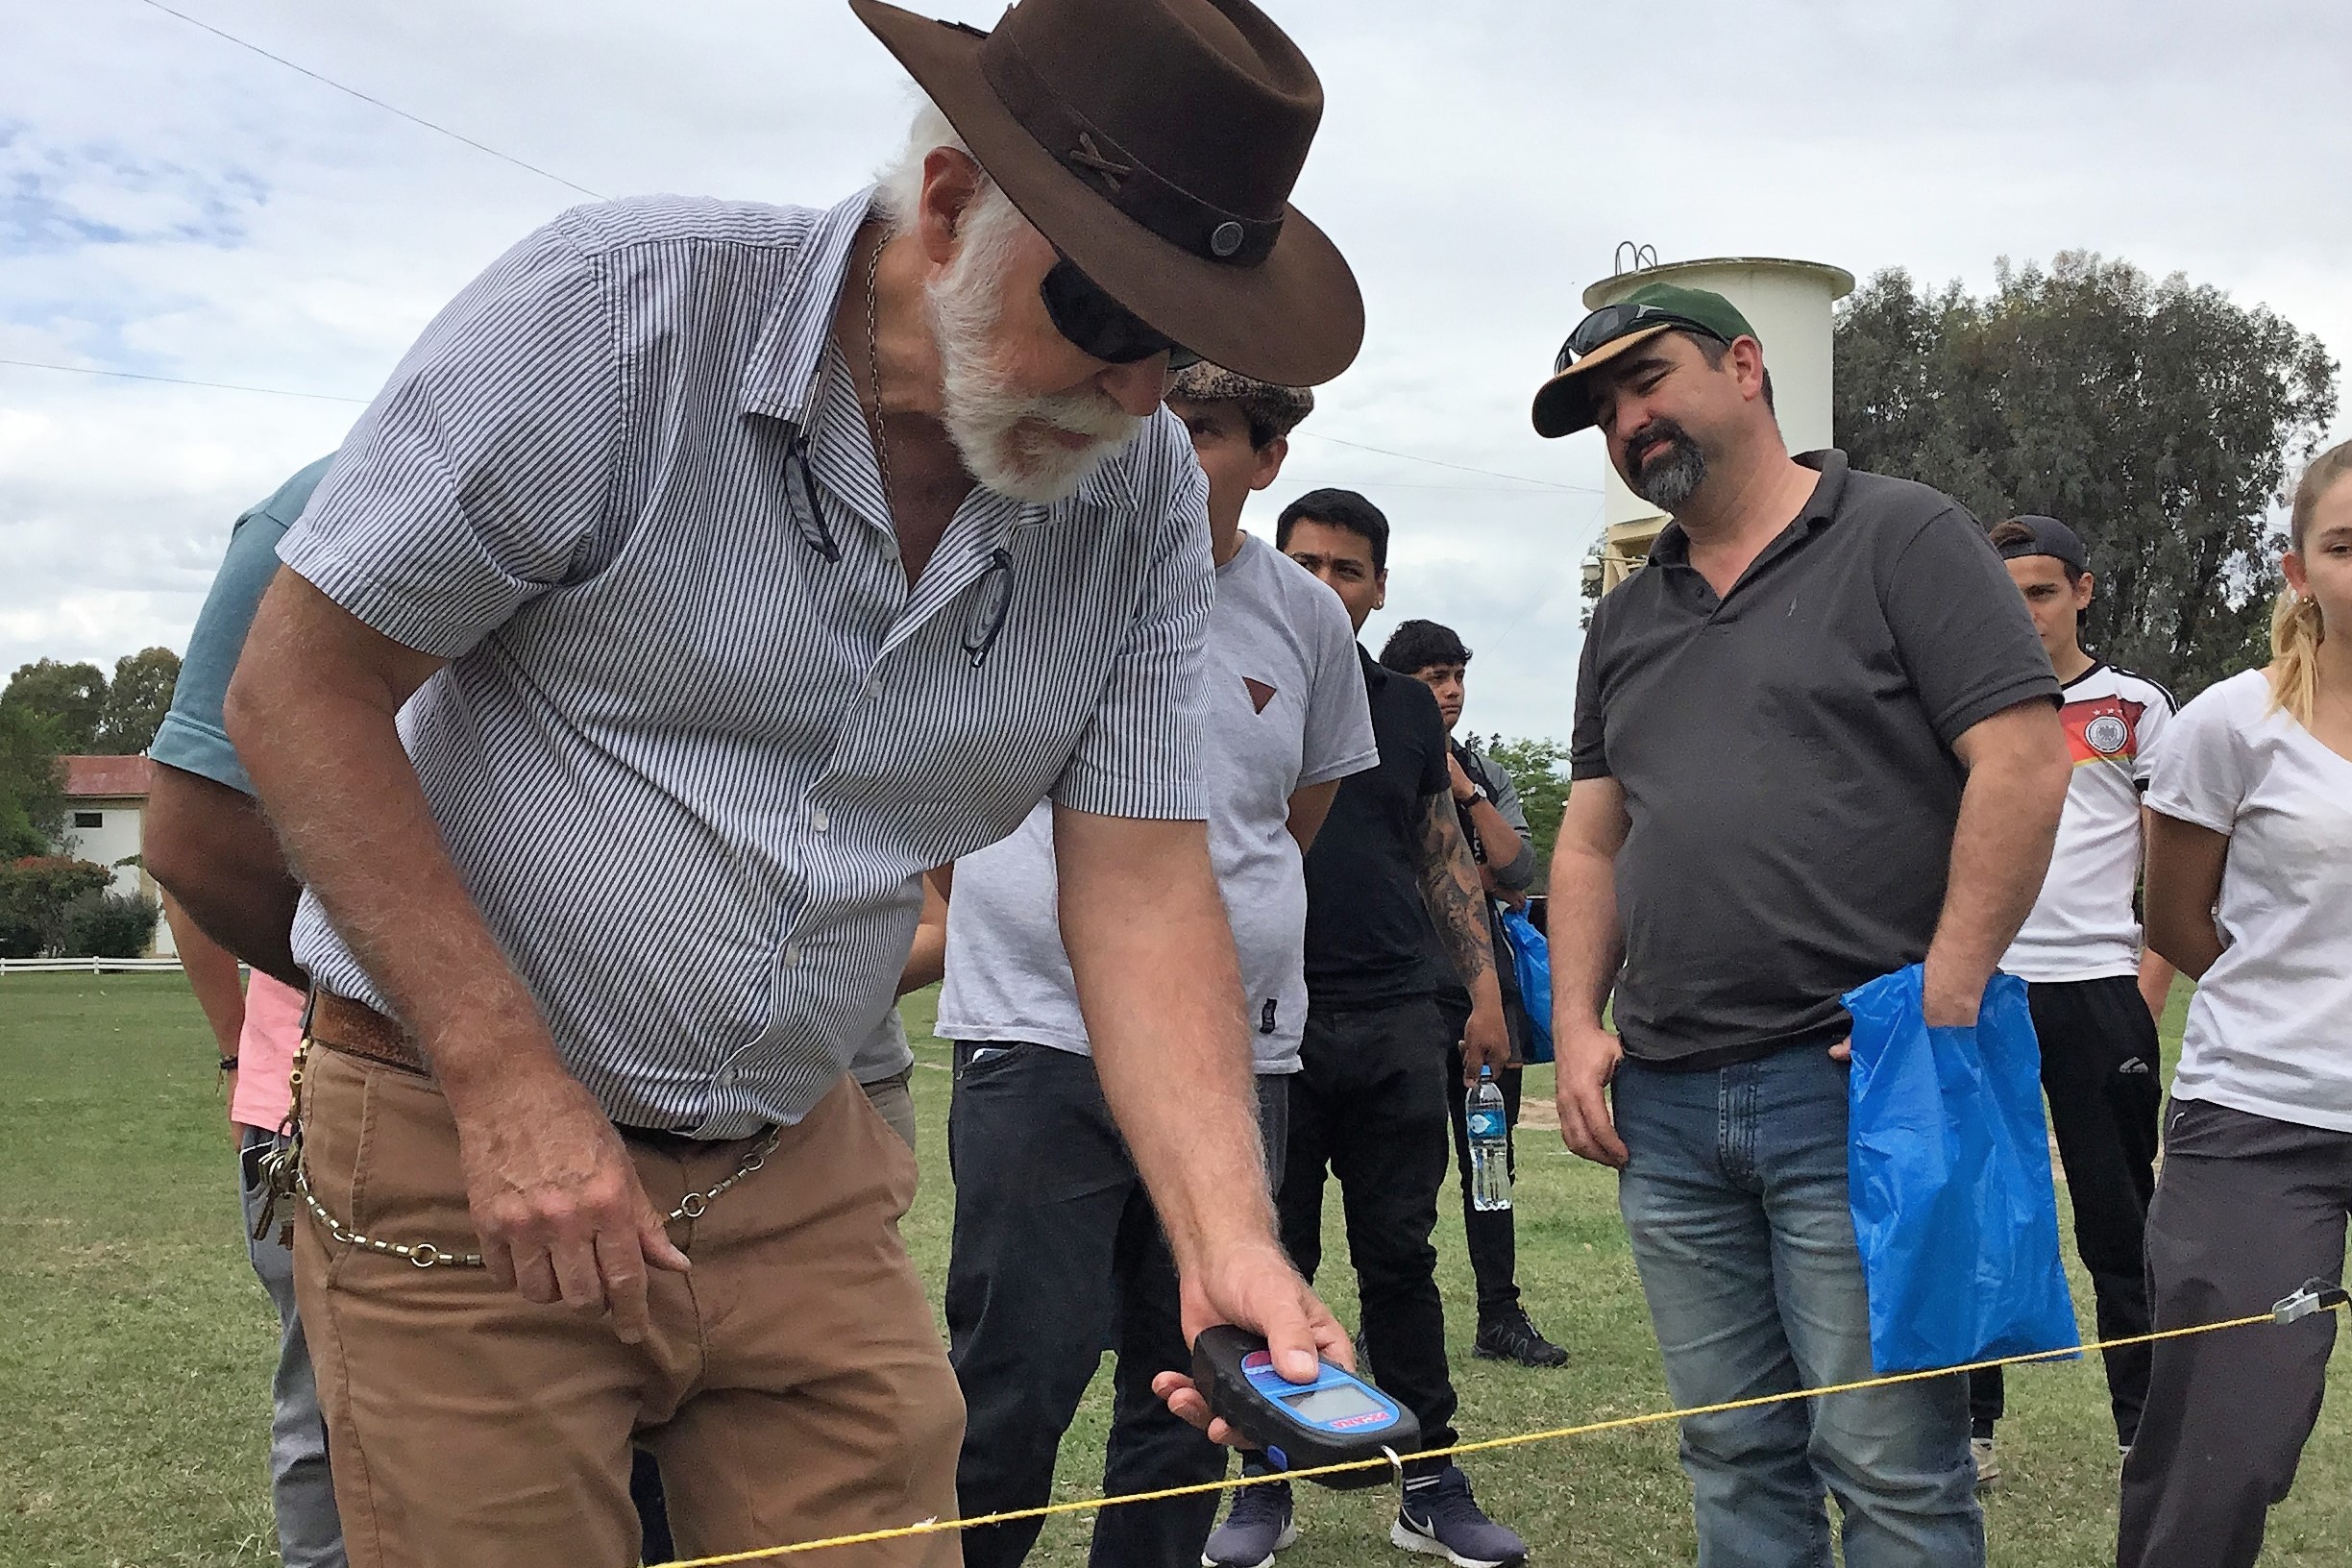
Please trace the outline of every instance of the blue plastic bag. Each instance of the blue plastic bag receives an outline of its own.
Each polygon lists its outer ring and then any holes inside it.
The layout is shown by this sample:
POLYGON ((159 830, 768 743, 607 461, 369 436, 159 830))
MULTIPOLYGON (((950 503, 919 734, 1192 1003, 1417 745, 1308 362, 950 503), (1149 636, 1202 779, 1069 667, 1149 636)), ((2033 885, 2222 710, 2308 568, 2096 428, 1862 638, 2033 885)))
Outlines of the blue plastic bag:
POLYGON ((1915 965, 1845 994, 1852 1019, 1849 1157, 1850 1207, 1867 1282, 1873 1358, 1879 1374, 1943 1367, 1995 1358, 2079 1347, 2079 1333, 2059 1250, 2057 1215, 2040 1079, 2040 1057, 2022 980, 1997 973, 1988 987, 1975 1028, 1927 1028, 1923 1017, 1923 968, 1915 965))
POLYGON ((1501 913, 1502 929, 1513 960, 1522 1004, 1531 1025, 1528 1060, 1533 1063, 1549 1063, 1555 1058, 1552 1035, 1552 990, 1547 940, 1522 910, 1503 909, 1501 913))

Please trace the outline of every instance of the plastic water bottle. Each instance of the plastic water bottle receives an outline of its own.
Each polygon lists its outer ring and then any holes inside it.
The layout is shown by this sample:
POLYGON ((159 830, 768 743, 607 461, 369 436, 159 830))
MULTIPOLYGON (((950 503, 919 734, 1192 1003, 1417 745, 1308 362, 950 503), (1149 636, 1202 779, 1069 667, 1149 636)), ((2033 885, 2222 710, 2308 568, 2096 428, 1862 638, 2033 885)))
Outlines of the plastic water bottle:
POLYGON ((1465 1109, 1471 1173, 1471 1199, 1473 1208, 1480 1211, 1508 1211, 1512 1206, 1508 1159, 1508 1128, 1503 1093, 1494 1080, 1491 1066, 1481 1066, 1478 1083, 1467 1090, 1465 1109))

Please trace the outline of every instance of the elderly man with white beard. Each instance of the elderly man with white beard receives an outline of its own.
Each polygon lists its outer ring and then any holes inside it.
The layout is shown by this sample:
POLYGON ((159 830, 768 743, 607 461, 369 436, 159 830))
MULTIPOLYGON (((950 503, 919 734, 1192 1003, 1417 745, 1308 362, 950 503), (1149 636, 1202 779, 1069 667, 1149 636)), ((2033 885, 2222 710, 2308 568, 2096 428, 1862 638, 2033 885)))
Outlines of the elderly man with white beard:
MULTIPOLYGON (((293 948, 314 984, 289 1159, 278 1171, 354 1564, 625 1565, 637 1547, 626 1484, 631 1439, 659 1456, 679 1549, 715 1555, 952 1515, 962 1407, 924 1292, 896 1231, 915 1164, 842 1068, 886 1009, 918 916, 919 874, 1001 838, 1050 797, 1063 929, 1106 1095, 1167 1228, 1188 1335, 1225 1320, 1263 1333, 1294 1378, 1347 1342, 1273 1238, 1235 951, 1207 850, 1199 764, 1203 634, 1213 587, 1202 477, 1182 426, 1158 406, 1170 359, 1197 355, 1289 386, 1337 375, 1361 340, 1360 296, 1335 247, 1286 202, 1320 115, 1321 87, 1298 49, 1246 0, 1021 0, 992 35, 851 0, 936 104, 879 186, 827 210, 656 198, 576 208, 521 243, 450 305, 393 373, 288 535, 228 698, 228 728, 305 886, 293 948)), ((951 1531, 838 1550, 844 1566, 955 1564, 951 1531)))

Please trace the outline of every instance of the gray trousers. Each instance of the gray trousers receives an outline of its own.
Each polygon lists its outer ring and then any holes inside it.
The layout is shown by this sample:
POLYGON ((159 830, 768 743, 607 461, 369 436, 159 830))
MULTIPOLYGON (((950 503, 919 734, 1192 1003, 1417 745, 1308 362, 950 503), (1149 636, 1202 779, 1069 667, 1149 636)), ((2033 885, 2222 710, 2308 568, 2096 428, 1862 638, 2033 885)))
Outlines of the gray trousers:
POLYGON ((911 1066, 894 1075, 860 1085, 873 1108, 911 1149, 918 1147, 918 1130, 910 1078, 915 1067, 911 1066))
MULTIPOLYGON (((277 1226, 257 1240, 250 1235, 261 1210, 260 1161, 279 1141, 274 1132, 245 1128, 240 1160, 242 1204, 251 1263, 276 1308, 282 1329, 280 1352, 274 1377, 270 1471, 280 1555, 287 1568, 344 1568, 346 1557, 328 1459, 326 1432, 307 1347, 296 1306, 292 1252, 279 1243, 277 1226)), ((282 1202, 275 1218, 281 1222, 294 1215, 282 1202)))
MULTIPOLYGON (((2320 1409, 2327 1362, 2337 1335, 2337 1313, 2325 1312, 2283 1327, 2259 1326, 2163 1341, 2154 1346, 2145 1409, 2123 1471, 2118 1558, 2119 1568, 2244 1568, 2259 1556, 2268 1507, 2287 1497, 2320 1409)), ((2352 1135, 2282 1122, 2207 1102, 2175 1100, 2167 1113, 2163 1164, 2145 1232, 2152 1317, 2158 1331, 2263 1312, 2311 1278, 2340 1280, 2352 1200, 2352 1135)))

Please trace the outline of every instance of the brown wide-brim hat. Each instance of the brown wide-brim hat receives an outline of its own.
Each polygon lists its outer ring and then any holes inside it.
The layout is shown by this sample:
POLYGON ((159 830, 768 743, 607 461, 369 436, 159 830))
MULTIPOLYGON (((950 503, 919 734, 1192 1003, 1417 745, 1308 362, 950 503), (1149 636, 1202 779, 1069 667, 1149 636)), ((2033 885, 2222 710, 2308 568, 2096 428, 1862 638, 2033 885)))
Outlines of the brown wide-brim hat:
POLYGON ((879 0, 849 0, 852 9, 926 91, 1013 204, 1064 256, 1142 321, 1199 356, 1271 384, 1306 387, 1333 380, 1349 366, 1361 345, 1364 313, 1357 281, 1334 243, 1287 201, 1322 111, 1321 85, 1296 45, 1247 0, 1019 0, 991 33, 921 16, 879 0))

